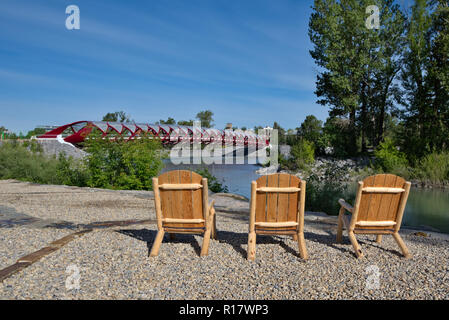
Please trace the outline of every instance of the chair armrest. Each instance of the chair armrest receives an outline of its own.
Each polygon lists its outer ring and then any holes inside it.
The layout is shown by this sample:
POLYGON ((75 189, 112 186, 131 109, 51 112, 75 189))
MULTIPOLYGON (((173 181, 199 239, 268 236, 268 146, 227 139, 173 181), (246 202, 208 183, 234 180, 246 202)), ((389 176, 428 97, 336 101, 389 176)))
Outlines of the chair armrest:
POLYGON ((209 216, 213 216, 215 213, 214 205, 215 201, 216 200, 212 200, 208 207, 209 216))
POLYGON ((353 206, 352 206, 345 201, 344 199, 340 199, 338 202, 341 206, 341 207, 345 208, 348 212, 353 213, 353 206))
POLYGON ((215 200, 214 200, 209 204, 208 209, 208 213, 207 222, 207 228, 213 228, 213 224, 215 212, 214 206, 215 200))

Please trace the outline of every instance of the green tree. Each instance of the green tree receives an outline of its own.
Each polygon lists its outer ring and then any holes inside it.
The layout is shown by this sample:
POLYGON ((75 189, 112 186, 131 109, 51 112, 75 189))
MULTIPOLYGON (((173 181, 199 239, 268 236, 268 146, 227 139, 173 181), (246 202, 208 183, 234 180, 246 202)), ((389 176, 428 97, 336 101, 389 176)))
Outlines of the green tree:
POLYGON ((430 1, 420 0, 415 0, 414 4, 411 9, 411 14, 407 32, 407 50, 404 56, 404 67, 402 71, 402 82, 405 96, 401 103, 406 107, 401 117, 404 121, 403 134, 407 138, 403 140, 403 147, 410 159, 414 162, 419 158, 434 151, 442 151, 447 149, 447 141, 449 122, 449 20, 448 1, 438 0, 430 1))
POLYGON ((407 50, 403 57, 402 84, 405 96, 402 102, 405 108, 403 114, 403 118, 405 122, 404 129, 404 136, 408 136, 404 143, 404 147, 409 155, 421 156, 426 148, 427 138, 431 125, 426 118, 426 109, 430 102, 428 94, 428 85, 426 81, 427 66, 427 62, 430 52, 430 46, 428 34, 431 24, 431 19, 426 0, 416 0, 413 6, 407 32, 407 50))
POLYGON ((404 53, 405 41, 406 19, 398 4, 395 4, 393 0, 377 2, 380 8, 381 24, 378 31, 372 30, 369 31, 371 42, 369 45, 368 63, 365 69, 364 80, 362 84, 361 96, 362 146, 362 151, 366 152, 366 139, 370 139, 371 143, 375 148, 384 138, 388 128, 387 123, 391 117, 395 115, 397 111, 395 102, 399 99, 401 92, 398 83, 399 74, 401 69, 402 63, 401 59, 404 53), (363 108, 365 103, 368 104, 367 108, 363 108), (365 109, 368 113, 362 114, 365 109))
POLYGON ((355 154, 358 150, 357 140, 360 135, 362 152, 366 150, 366 140, 371 132, 373 139, 373 144, 377 144, 382 138, 384 134, 384 122, 387 114, 397 94, 398 89, 394 81, 399 70, 398 58, 401 54, 405 20, 398 6, 391 0, 380 1, 376 0, 315 0, 313 10, 309 24, 309 35, 314 46, 310 54, 322 71, 318 74, 316 83, 317 87, 316 93, 319 98, 318 103, 331 107, 330 116, 334 118, 348 118, 347 143, 346 152, 350 155, 355 154), (365 24, 367 16, 365 9, 371 5, 378 5, 382 22, 378 29, 368 29, 365 24))
POLYGON ((298 140, 298 137, 297 130, 292 129, 288 129, 285 134, 286 134, 285 141, 286 144, 292 146, 296 144, 298 140))
POLYGON ((193 126, 193 120, 181 120, 177 122, 178 125, 191 126, 193 126))
POLYGON ((278 144, 281 145, 286 144, 286 130, 282 127, 275 121, 273 124, 273 129, 277 130, 278 132, 278 144))
POLYGON ((297 134, 298 132, 299 138, 300 137, 316 144, 321 135, 322 131, 322 121, 318 120, 315 116, 311 115, 308 115, 298 129, 297 134))
POLYGON ((348 119, 336 117, 329 117, 326 121, 323 127, 323 133, 321 137, 318 142, 318 147, 320 150, 320 152, 324 152, 326 147, 330 147, 333 149, 332 154, 338 157, 345 157, 349 156, 351 149, 347 146, 352 142, 350 141, 351 135, 349 134, 350 128, 348 119))
POLYGON ((43 134, 47 131, 45 129, 41 128, 36 128, 30 131, 28 131, 28 132, 24 138, 26 138, 28 139, 32 137, 33 136, 38 136, 43 134))
POLYGON ((448 148, 449 122, 449 0, 438 0, 433 2, 432 24, 430 30, 431 38, 430 55, 428 71, 428 82, 430 87, 431 99, 431 112, 432 130, 431 135, 434 139, 434 143, 431 146, 433 150, 441 151, 448 148))
POLYGON ((5 126, 0 126, 0 140, 6 139, 6 136, 7 128, 3 127, 5 126))
POLYGON ((127 114, 123 111, 116 111, 118 112, 107 113, 104 117, 103 115, 102 121, 115 122, 125 123, 132 122, 131 118, 130 120, 130 115, 127 114))
POLYGON ((214 113, 210 110, 206 110, 198 113, 197 112, 196 119, 199 120, 201 122, 201 126, 206 128, 210 128, 214 126, 213 121, 213 117, 214 113))
POLYGON ((315 47, 309 52, 317 64, 323 71, 317 75, 316 94, 320 99, 317 103, 331 107, 330 116, 343 116, 349 118, 349 137, 350 143, 348 147, 351 153, 356 153, 356 115, 359 105, 359 90, 363 77, 363 71, 361 67, 364 61, 360 44, 364 26, 364 12, 358 1, 344 0, 340 2, 333 0, 315 0, 311 17, 309 23, 309 36, 315 47))
POLYGON ((158 123, 157 121, 157 124, 167 125, 171 125, 176 124, 176 122, 172 117, 168 117, 168 119, 166 120, 161 119, 158 123))

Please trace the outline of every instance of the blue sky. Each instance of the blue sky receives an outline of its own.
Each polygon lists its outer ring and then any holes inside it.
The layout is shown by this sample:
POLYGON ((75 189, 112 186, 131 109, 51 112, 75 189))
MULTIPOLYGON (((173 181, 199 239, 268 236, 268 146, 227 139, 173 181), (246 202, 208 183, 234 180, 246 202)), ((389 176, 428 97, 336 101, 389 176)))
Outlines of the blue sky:
POLYGON ((199 111, 209 109, 213 111, 216 127, 221 129, 228 121, 237 126, 271 125, 276 120, 285 128, 296 128, 308 114, 313 114, 323 121, 327 116, 327 108, 317 105, 314 93, 317 68, 308 52, 311 47, 307 32, 312 0, 214 0, 202 1, 190 0, 114 1, 98 0, 44 1, 2 0, 0 6, 0 124, 16 132, 25 132, 39 125, 59 125, 80 120, 100 120, 106 112, 124 110, 137 122, 154 122, 171 116, 177 120, 192 120, 199 111), (80 10, 80 30, 66 30, 66 6, 76 4, 80 10))

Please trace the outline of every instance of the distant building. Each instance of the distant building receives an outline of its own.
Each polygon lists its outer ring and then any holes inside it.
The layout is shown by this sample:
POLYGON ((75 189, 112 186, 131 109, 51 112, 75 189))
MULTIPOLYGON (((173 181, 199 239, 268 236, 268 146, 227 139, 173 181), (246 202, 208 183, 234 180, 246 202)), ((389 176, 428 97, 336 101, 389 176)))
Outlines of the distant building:
POLYGON ((39 125, 35 128, 41 129, 45 129, 44 130, 48 131, 58 128, 59 126, 43 125, 39 125))

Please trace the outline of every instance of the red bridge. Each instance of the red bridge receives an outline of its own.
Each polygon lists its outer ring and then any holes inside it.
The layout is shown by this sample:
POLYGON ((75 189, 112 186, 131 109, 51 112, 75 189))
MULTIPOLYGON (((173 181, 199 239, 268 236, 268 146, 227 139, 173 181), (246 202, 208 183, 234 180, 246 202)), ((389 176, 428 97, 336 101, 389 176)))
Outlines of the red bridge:
POLYGON ((223 144, 230 144, 244 146, 250 146, 258 148, 263 148, 269 145, 269 135, 257 135, 251 131, 233 130, 224 130, 176 125, 163 125, 153 124, 131 123, 103 122, 97 121, 78 121, 58 127, 44 134, 36 137, 40 139, 56 139, 60 134, 67 143, 78 144, 84 141, 87 136, 96 128, 105 137, 111 134, 117 135, 117 134, 130 140, 140 136, 142 134, 149 134, 161 140, 163 144, 176 144, 187 139, 204 144, 208 144, 214 142, 220 142, 223 144))

